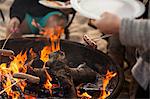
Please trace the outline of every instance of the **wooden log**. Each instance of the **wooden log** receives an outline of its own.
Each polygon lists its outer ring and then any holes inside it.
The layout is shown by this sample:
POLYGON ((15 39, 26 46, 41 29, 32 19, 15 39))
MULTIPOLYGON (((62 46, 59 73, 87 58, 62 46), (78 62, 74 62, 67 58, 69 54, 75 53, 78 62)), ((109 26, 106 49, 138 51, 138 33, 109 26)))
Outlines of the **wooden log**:
POLYGON ((52 61, 48 62, 47 61, 46 66, 50 68, 48 71, 50 73, 54 73, 52 74, 56 76, 55 77, 59 78, 58 79, 62 84, 61 85, 63 88, 64 94, 64 98, 72 99, 76 99, 77 97, 76 91, 73 80, 72 76, 70 74, 66 68, 69 68, 67 67, 66 66, 66 65, 60 61, 55 61, 52 63, 50 62, 52 61))
POLYGON ((65 95, 67 95, 64 97, 69 98, 76 98, 77 96, 75 89, 75 85, 73 84, 77 84, 92 82, 96 80, 96 75, 97 73, 95 72, 84 63, 85 64, 80 65, 76 68, 71 68, 61 61, 55 61, 51 63, 51 62, 52 61, 48 62, 47 61, 46 66, 50 68, 49 73, 51 72, 56 75, 57 78, 62 82, 63 82, 64 85, 61 86, 65 87, 65 93, 66 91, 65 95))
POLYGON ((76 99, 77 97, 76 90, 74 84, 73 79, 69 73, 67 73, 65 69, 61 69, 57 71, 56 74, 57 78, 61 81, 62 85, 61 84, 62 88, 63 86, 64 98, 72 99, 76 99))
POLYGON ((80 64, 77 68, 69 68, 69 72, 70 74, 73 78, 74 83, 78 85, 78 84, 85 83, 94 82, 96 78, 97 73, 91 69, 91 68, 86 65, 86 63, 82 63, 84 64, 80 64))
POLYGON ((15 82, 6 88, 4 90, 0 91, 0 95, 1 94, 10 88, 18 83, 26 80, 25 78, 24 80, 20 80, 15 82))
POLYGON ((91 82, 95 81, 97 73, 94 71, 84 63, 80 65, 76 68, 71 68, 64 63, 59 61, 55 61, 55 62, 50 63, 52 62, 47 62, 46 64, 53 72, 57 72, 58 69, 65 69, 66 71, 67 72, 72 76, 73 80, 76 85, 79 84, 84 83, 82 82, 88 83, 86 82, 91 82))

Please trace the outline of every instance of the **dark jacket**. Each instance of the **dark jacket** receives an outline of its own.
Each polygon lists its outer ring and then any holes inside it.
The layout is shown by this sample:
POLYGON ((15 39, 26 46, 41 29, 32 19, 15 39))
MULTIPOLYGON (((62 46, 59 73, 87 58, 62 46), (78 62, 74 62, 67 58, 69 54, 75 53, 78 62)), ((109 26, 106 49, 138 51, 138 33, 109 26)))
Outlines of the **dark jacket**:
MULTIPOLYGON (((17 17, 21 22, 24 18, 26 13, 27 13, 35 17, 38 17, 46 15, 48 12, 55 11, 59 11, 56 9, 49 8, 44 6, 39 3, 39 0, 14 0, 14 2, 11 7, 10 10, 10 18, 15 17, 17 17)), ((65 0, 58 0, 61 1, 67 1, 65 0)))

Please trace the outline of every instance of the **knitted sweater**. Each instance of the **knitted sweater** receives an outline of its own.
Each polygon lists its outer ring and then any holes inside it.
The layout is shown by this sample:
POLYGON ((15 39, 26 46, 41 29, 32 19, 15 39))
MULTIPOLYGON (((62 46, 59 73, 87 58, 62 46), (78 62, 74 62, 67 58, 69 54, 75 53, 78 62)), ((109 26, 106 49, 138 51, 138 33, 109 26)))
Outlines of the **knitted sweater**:
POLYGON ((136 19, 138 20, 129 19, 125 18, 121 20, 120 33, 119 35, 121 43, 124 45, 131 46, 133 46, 137 48, 140 54, 140 56, 137 60, 136 64, 133 66, 132 71, 133 76, 141 86, 145 89, 147 88, 150 83, 150 5, 150 1, 147 2, 149 2, 148 17, 149 19, 136 19))

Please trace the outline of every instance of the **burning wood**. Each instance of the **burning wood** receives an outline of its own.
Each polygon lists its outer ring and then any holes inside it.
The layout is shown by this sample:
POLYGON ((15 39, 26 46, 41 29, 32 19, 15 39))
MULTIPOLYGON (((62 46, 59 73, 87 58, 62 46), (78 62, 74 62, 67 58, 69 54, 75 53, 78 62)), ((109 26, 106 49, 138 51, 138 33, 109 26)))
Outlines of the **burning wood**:
POLYGON ((108 92, 106 92, 106 88, 109 83, 109 82, 112 78, 116 76, 117 73, 112 73, 114 72, 107 71, 107 73, 104 78, 103 81, 102 93, 100 97, 100 99, 104 99, 110 95, 110 94, 109 90, 108 92))
MULTIPOLYGON (((93 91, 97 93, 98 90, 98 97, 99 95, 102 97, 105 95, 104 99, 105 98, 110 94, 106 95, 105 94, 106 90, 108 84, 112 77, 113 77, 117 74, 108 73, 114 76, 108 76, 108 74, 105 75, 107 79, 103 86, 102 85, 98 86, 98 81, 95 86, 92 82, 95 82, 97 78, 97 72, 96 72, 89 67, 84 63, 80 65, 76 68, 70 68, 66 63, 65 53, 61 51, 60 50, 60 37, 64 30, 62 27, 56 27, 54 28, 44 28, 44 31, 41 31, 42 35, 49 36, 49 45, 45 46, 37 55, 32 49, 28 50, 30 55, 28 55, 27 51, 23 53, 24 52, 21 52, 16 56, 14 58, 8 65, 8 63, 4 63, 0 65, 0 76, 2 76, 2 80, 0 77, 0 83, 2 83, 0 90, 4 90, 3 93, 5 93, 10 97, 15 95, 15 93, 12 95, 10 93, 14 92, 13 88, 11 87, 15 85, 15 81, 19 87, 15 87, 20 89, 22 90, 18 92, 24 94, 28 93, 30 98, 31 94, 32 94, 37 98, 54 97, 71 98, 93 98, 94 95, 89 94, 89 91, 93 91), (79 94, 76 88, 77 84, 78 85, 82 83, 85 84, 81 90, 85 90, 79 94), (23 83, 17 83, 21 80, 15 79, 13 77, 17 78, 26 79, 27 81, 22 84, 23 83), (92 83, 89 85, 86 83, 92 83), (102 89, 103 87, 102 92, 101 91, 101 87, 102 89)), ((16 97, 23 98, 27 95, 19 95, 16 97)))
POLYGON ((27 80, 25 79, 23 80, 19 80, 16 82, 12 84, 6 88, 4 90, 0 91, 0 95, 5 92, 5 91, 9 89, 13 86, 20 82, 27 80))
POLYGON ((95 72, 85 64, 85 63, 78 66, 78 68, 71 68, 68 66, 63 62, 64 56, 65 55, 60 53, 60 52, 58 52, 53 53, 50 57, 58 56, 60 56, 54 59, 56 60, 49 60, 46 64, 46 66, 50 68, 49 72, 52 72, 59 80, 63 82, 64 85, 63 85, 66 91, 65 96, 67 98, 77 98, 77 94, 75 90, 75 85, 74 85, 75 83, 78 84, 82 83, 95 81, 96 77, 96 72, 95 72), (57 55, 57 54, 61 54, 62 55, 57 55))
MULTIPOLYGON (((63 88, 63 95, 61 95, 65 98, 75 98, 79 97, 84 98, 84 97, 89 98, 94 97, 89 94, 88 95, 88 91, 96 91, 96 94, 98 90, 99 95, 101 92, 98 86, 89 88, 87 87, 88 88, 83 87, 84 92, 79 94, 78 92, 77 94, 76 88, 75 86, 82 83, 87 83, 91 82, 91 83, 95 81, 97 76, 97 73, 87 66, 86 63, 81 64, 76 68, 71 68, 65 64, 65 56, 64 52, 60 51, 55 51, 57 52, 50 52, 50 54, 46 54, 45 58, 44 57, 41 59, 50 59, 45 63, 40 59, 36 58, 37 57, 33 58, 31 57, 32 60, 25 64, 26 57, 25 54, 18 54, 16 57, 21 64, 21 65, 17 63, 18 64, 14 63, 18 66, 20 66, 19 68, 24 68, 22 65, 26 67, 27 70, 22 70, 21 69, 22 73, 18 71, 20 71, 20 69, 16 69, 17 72, 15 72, 13 68, 7 68, 13 70, 13 77, 17 78, 26 79, 31 83, 28 84, 38 84, 43 85, 43 87, 49 90, 49 94, 52 96, 53 95, 55 91, 54 90, 58 89, 61 85, 63 88), (57 78, 60 83, 61 81, 61 84, 59 85, 52 83, 53 81, 54 83, 54 78, 57 78), (23 57, 20 59, 17 58, 21 56, 23 57), (30 74, 25 74, 28 73, 30 74)), ((102 92, 101 96, 103 96, 106 90, 102 90, 102 92)), ((106 88, 109 82, 107 82, 107 85, 104 85, 103 88, 105 87, 106 88)), ((16 61, 15 58, 14 59, 12 62, 16 61)), ((108 80, 112 79, 109 77, 108 77, 109 78, 108 80)), ((106 78, 107 76, 109 74, 106 74, 106 78)), ((14 64, 12 65, 12 64, 10 65, 15 66, 14 64)), ((104 97, 106 98, 109 94, 108 95, 104 97)), ((5 68, 7 69, 6 66, 5 68)))

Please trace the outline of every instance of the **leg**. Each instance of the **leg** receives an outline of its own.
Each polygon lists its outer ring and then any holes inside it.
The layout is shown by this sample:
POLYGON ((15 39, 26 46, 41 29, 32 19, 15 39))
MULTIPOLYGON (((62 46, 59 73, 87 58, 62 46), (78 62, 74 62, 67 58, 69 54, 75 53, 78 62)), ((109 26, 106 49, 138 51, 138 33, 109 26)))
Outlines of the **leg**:
POLYGON ((119 39, 118 35, 113 35, 113 36, 109 38, 108 43, 109 41, 108 50, 108 54, 113 60, 114 58, 114 61, 118 63, 122 68, 123 66, 123 62, 126 61, 129 67, 132 67, 136 62, 135 52, 135 48, 131 47, 126 47, 122 45, 119 39))
POLYGON ((138 90, 137 88, 136 96, 135 94, 136 99, 149 99, 149 85, 148 87, 145 91, 139 84, 138 90))
POLYGON ((117 63, 122 67, 123 67, 123 63, 125 54, 125 49, 123 45, 120 44, 122 43, 120 43, 118 35, 113 35, 113 36, 109 38, 108 43, 109 41, 108 50, 108 55, 117 63))

